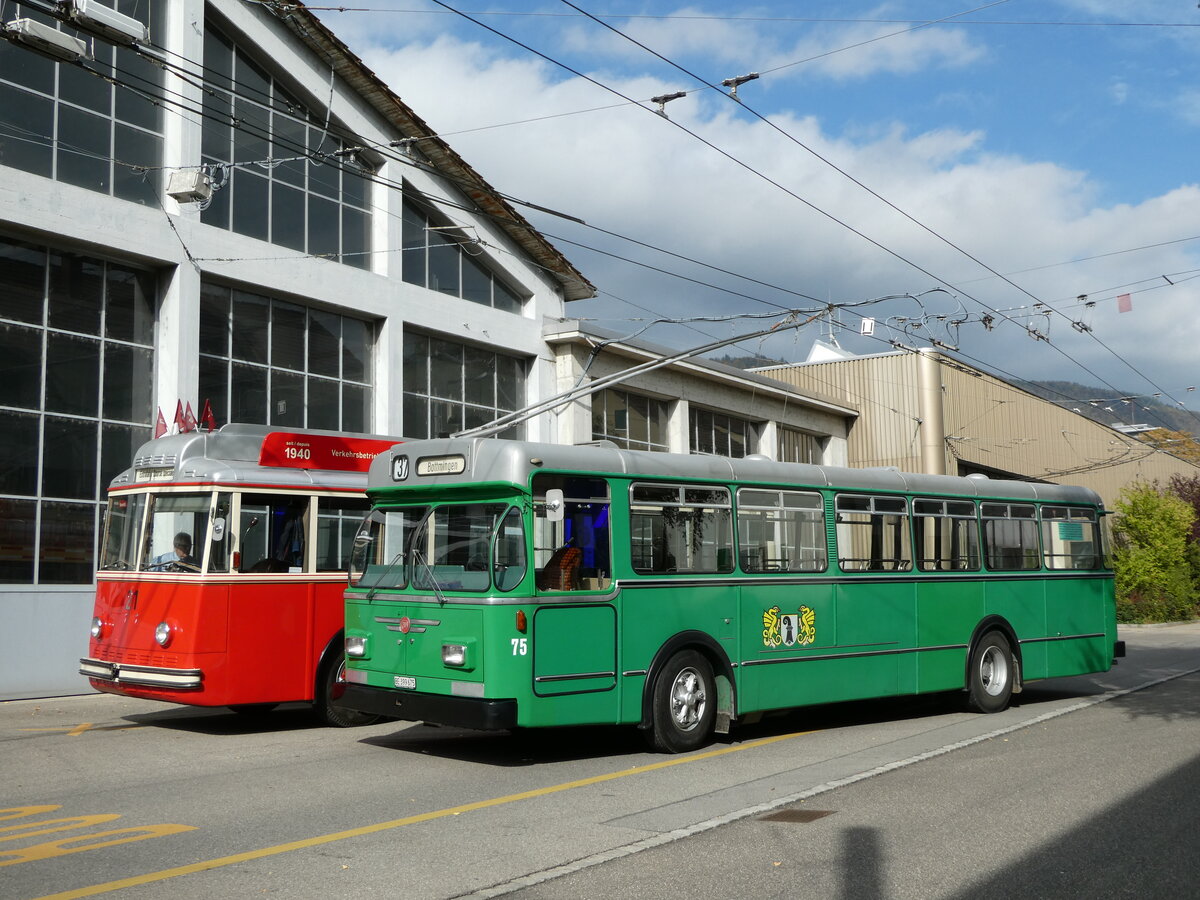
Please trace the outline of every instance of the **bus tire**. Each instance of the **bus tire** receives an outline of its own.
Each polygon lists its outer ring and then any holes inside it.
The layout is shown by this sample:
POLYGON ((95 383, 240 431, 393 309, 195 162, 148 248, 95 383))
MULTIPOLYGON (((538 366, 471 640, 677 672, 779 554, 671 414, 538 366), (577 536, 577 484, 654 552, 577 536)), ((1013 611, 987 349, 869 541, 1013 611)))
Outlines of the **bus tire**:
POLYGON ((677 753, 690 751, 702 746, 709 740, 714 725, 717 699, 712 669, 707 659, 696 650, 683 650, 673 655, 658 673, 653 688, 651 729, 649 735, 651 746, 659 752, 677 753))
POLYGON ((356 727, 374 724, 381 720, 381 716, 365 713, 339 706, 337 702, 344 690, 345 680, 345 660, 340 656, 332 656, 323 666, 318 680, 314 711, 318 719, 322 724, 333 727, 356 727))
POLYGON ((993 713, 1002 711, 1008 706, 1013 692, 1015 667, 1012 650, 1008 639, 998 631, 990 631, 979 640, 972 652, 968 669, 967 690, 967 701, 969 709, 982 713, 993 713))

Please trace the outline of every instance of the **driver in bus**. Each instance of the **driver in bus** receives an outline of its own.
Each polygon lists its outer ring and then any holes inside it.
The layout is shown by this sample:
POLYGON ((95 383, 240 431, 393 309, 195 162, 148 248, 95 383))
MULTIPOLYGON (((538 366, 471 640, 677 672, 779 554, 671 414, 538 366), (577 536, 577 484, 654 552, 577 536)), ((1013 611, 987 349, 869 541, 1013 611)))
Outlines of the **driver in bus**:
POLYGON ((173 550, 153 558, 149 568, 154 571, 166 571, 175 566, 194 571, 199 569, 198 563, 191 554, 192 546, 191 536, 184 531, 176 534, 173 540, 173 550))

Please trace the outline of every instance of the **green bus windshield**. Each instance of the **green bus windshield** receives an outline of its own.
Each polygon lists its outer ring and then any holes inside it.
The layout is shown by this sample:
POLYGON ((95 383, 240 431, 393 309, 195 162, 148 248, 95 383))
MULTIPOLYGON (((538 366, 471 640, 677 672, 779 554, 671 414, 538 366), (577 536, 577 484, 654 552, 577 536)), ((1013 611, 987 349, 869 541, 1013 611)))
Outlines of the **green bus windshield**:
POLYGON ((511 590, 524 579, 526 568, 525 531, 520 510, 506 502, 481 502, 373 510, 358 533, 351 561, 351 584, 367 590, 413 588, 419 590, 480 592, 511 590))

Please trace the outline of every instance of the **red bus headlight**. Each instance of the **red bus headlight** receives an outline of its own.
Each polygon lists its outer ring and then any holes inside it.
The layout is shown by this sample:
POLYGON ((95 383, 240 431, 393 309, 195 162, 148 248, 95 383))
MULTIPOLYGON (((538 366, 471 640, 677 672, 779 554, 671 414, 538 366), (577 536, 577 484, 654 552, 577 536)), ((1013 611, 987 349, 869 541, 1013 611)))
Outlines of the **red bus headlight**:
POLYGON ((168 646, 171 640, 173 632, 173 628, 169 622, 164 621, 159 623, 155 629, 154 636, 155 640, 160 646, 164 648, 168 646))

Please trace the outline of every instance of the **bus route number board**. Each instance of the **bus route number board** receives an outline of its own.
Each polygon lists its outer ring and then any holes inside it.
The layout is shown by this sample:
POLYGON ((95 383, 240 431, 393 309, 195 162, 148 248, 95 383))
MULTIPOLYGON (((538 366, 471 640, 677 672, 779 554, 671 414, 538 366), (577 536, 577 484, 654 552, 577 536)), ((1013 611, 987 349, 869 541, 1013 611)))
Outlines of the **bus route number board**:
POLYGON ((394 678, 394 687, 402 689, 416 689, 416 677, 396 675, 394 678))

